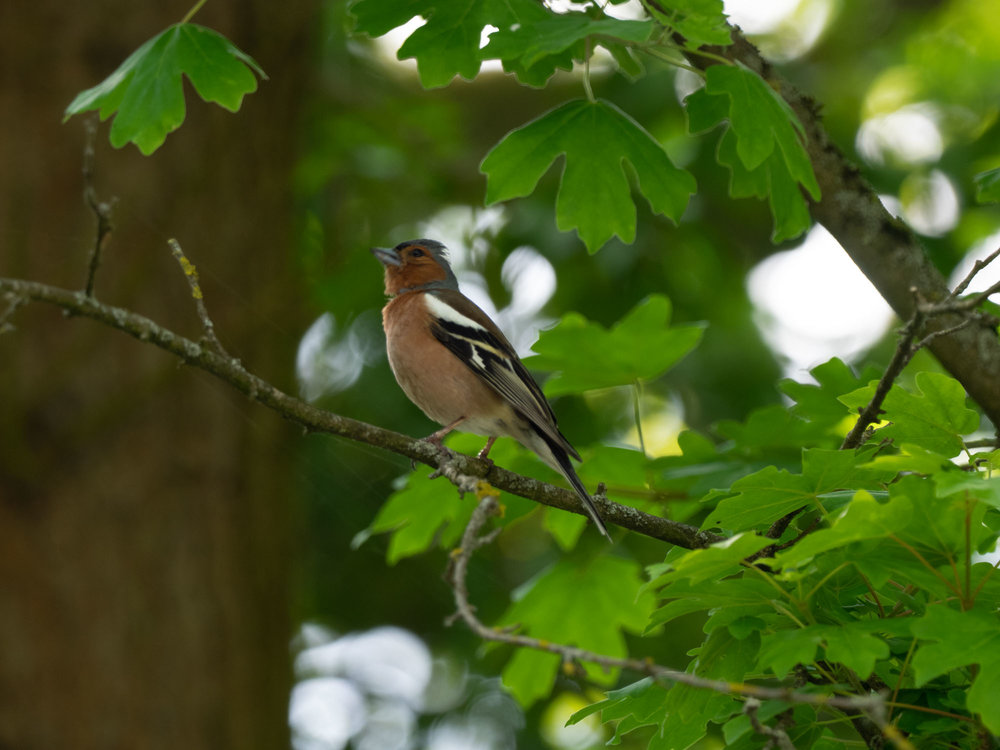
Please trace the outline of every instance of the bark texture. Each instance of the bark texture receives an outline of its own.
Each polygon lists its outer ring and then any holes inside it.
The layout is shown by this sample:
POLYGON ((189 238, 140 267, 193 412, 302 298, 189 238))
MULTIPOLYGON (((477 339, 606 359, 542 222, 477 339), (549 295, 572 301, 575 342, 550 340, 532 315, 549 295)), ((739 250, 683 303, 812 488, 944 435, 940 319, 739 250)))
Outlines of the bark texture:
MULTIPOLYGON (((14 330, 0 339, 0 748, 271 748, 287 746, 290 518, 287 489, 294 431, 195 369, 179 369, 174 357, 86 320, 65 320, 54 308, 20 309, 14 330)), ((149 159, 130 146, 116 152, 107 145, 107 122, 97 136, 95 188, 103 201, 116 196, 115 229, 97 277, 96 297, 146 313, 196 339, 199 334, 188 289, 165 242, 176 235, 202 274, 202 283, 229 350, 277 383, 290 384, 296 333, 304 328, 296 299, 289 299, 290 177, 317 4, 304 0, 277 7, 269 3, 207 4, 195 21, 219 30, 258 60, 271 77, 236 116, 196 99, 187 83, 187 122, 149 159)), ((96 220, 82 200, 83 125, 79 118, 61 125, 63 110, 77 92, 102 80, 137 46, 183 16, 188 8, 105 0, 87 4, 40 0, 0 5, 0 272, 82 289, 96 220)))

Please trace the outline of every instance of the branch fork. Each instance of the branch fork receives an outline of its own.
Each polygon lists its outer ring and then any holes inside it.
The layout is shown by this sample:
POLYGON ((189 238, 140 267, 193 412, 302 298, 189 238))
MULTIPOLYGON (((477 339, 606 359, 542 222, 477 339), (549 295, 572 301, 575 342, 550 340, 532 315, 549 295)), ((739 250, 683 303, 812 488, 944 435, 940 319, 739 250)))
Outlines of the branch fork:
POLYGON ((794 750, 787 734, 782 728, 765 727, 755 716, 761 700, 775 700, 837 709, 849 713, 861 713, 874 723, 885 737, 902 750, 912 750, 912 744, 887 721, 885 707, 886 696, 881 692, 862 695, 828 695, 707 678, 658 665, 650 659, 625 659, 487 626, 478 619, 475 606, 471 604, 466 580, 471 558, 476 551, 491 543, 500 531, 499 527, 485 533, 484 528, 492 517, 499 513, 498 492, 491 488, 479 494, 480 500, 463 533, 459 547, 453 551, 445 577, 452 587, 456 611, 447 621, 449 625, 460 619, 477 635, 485 640, 542 651, 560 656, 564 664, 592 663, 607 669, 616 668, 649 676, 661 682, 682 684, 694 688, 705 689, 745 699, 749 706, 745 711, 758 732, 767 736, 771 744, 783 750, 794 750))

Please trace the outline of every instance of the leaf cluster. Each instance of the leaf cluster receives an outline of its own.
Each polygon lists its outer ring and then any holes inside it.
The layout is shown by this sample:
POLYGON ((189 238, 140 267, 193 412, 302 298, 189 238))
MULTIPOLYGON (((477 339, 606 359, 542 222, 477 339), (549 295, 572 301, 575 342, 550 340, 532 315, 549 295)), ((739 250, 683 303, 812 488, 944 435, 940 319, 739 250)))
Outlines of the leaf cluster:
MULTIPOLYGON (((583 447, 585 478, 607 481, 611 500, 647 509, 685 514, 728 540, 704 549, 673 549, 643 572, 638 562, 581 542, 582 518, 549 509, 543 522, 559 546, 574 553, 540 571, 519 589, 501 622, 530 635, 611 655, 623 655, 623 635, 642 631, 649 640, 668 638, 679 618, 699 619, 704 641, 690 652, 689 673, 738 684, 782 685, 827 695, 886 693, 891 721, 906 734, 956 746, 974 746, 983 732, 1000 731, 995 691, 1000 674, 997 646, 1000 585, 996 564, 981 556, 994 548, 1000 535, 1000 479, 992 475, 993 453, 974 453, 967 443, 980 424, 956 381, 937 373, 919 372, 911 389, 896 384, 884 404, 884 420, 859 450, 837 449, 859 405, 872 395, 876 371, 857 375, 836 358, 812 371, 817 384, 782 383, 791 404, 755 410, 744 422, 719 423, 712 434, 683 433, 680 456, 658 458, 599 445, 583 447), (775 535, 776 524, 792 513, 795 518, 775 535), (674 497, 671 507, 656 499, 674 497)), ((666 300, 654 299, 641 303, 608 331, 573 314, 540 339, 533 363, 555 370, 553 393, 578 392, 659 377, 697 341, 694 327, 669 328, 662 314, 666 300), (590 330, 596 344, 614 352, 633 335, 664 343, 657 365, 623 356, 595 380, 579 332, 590 330)), ((718 730, 733 747, 759 747, 739 697, 640 680, 576 715, 575 721, 599 709, 619 738, 647 726, 654 729, 648 748, 683 748, 718 730)), ((383 509, 370 531, 392 533, 390 559, 454 543, 473 506, 470 501, 443 501, 424 478, 414 475, 383 509)), ((834 709, 769 701, 757 718, 788 723, 796 746, 818 746, 855 733, 849 714, 834 709)), ((560 673, 556 655, 522 651, 514 653, 503 672, 505 683, 527 705, 548 695, 560 673)), ((523 532, 536 514, 520 500, 509 497, 502 524, 523 532)), ((619 675, 585 664, 577 678, 593 685, 612 685, 619 675)), ((498 460, 516 467, 533 460, 509 443, 498 460)), ((476 443, 465 438, 452 445, 475 451, 476 443)))

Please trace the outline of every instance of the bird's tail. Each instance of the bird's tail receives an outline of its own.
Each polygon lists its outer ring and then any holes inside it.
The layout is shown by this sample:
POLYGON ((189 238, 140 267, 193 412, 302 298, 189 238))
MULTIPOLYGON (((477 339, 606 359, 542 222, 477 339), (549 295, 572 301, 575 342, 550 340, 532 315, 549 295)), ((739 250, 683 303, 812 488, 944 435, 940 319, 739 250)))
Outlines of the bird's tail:
POLYGON ((549 444, 556 469, 566 478, 580 499, 585 509, 601 534, 611 541, 609 533, 593 501, 576 472, 572 464, 568 453, 559 446, 549 444))

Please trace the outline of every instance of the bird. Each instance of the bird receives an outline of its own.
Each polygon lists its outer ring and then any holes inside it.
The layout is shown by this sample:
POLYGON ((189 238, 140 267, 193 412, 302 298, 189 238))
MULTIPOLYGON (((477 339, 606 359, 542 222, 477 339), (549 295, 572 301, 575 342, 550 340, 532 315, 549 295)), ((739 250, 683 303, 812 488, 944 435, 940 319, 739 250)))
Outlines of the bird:
POLYGON ((454 428, 489 438, 478 457, 486 458, 495 440, 502 435, 512 437, 566 478, 602 536, 612 539, 593 501, 576 472, 570 458, 580 461, 580 456, 559 429, 551 406, 503 333, 487 314, 460 291, 458 281, 451 267, 445 245, 433 239, 413 239, 389 248, 370 248, 384 268, 385 293, 389 299, 382 312, 389 364, 402 391, 428 418, 444 426, 426 439, 437 444, 454 428))

